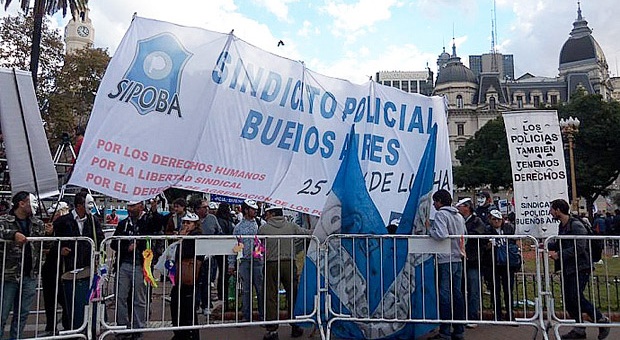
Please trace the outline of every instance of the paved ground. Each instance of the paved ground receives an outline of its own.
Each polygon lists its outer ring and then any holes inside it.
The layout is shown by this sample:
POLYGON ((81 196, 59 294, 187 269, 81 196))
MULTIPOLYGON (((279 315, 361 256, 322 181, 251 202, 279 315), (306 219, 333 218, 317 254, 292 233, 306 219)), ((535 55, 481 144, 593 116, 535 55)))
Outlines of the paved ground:
MULTIPOLYGON (((517 327, 493 325, 482 325, 474 329, 467 329, 465 335, 467 339, 490 339, 513 340, 543 339, 542 334, 536 334, 536 328, 523 326, 517 327)), ((261 340, 265 332, 264 328, 257 327, 245 327, 217 328, 201 331, 201 340, 207 340, 213 339, 222 340, 261 340)), ((161 331, 153 333, 145 333, 144 340, 160 340, 169 339, 173 336, 173 332, 166 332, 161 331)), ((279 335, 281 340, 287 340, 291 339, 290 334, 291 328, 287 325, 280 327, 279 335)), ((295 339, 320 339, 318 332, 310 337, 310 330, 306 329, 303 336, 295 339)), ((608 339, 620 339, 620 328, 613 328, 608 339)), ((588 328, 588 339, 597 339, 598 329, 594 328, 588 328)), ((564 328, 559 331, 563 333, 568 332, 569 328, 564 328)), ((550 330, 550 339, 555 339, 550 330)), ((419 339, 426 339, 434 334, 431 335, 419 339)), ((107 339, 112 339, 112 337, 107 337, 107 339)))

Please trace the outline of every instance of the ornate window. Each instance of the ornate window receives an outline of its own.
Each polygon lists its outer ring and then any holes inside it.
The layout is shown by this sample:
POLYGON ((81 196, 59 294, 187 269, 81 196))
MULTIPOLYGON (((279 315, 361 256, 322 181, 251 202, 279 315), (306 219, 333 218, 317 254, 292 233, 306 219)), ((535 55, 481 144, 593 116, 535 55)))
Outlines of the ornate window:
POLYGON ((456 99, 457 103, 457 108, 459 108, 459 109, 463 108, 463 99, 462 95, 458 94, 460 95, 457 95, 456 99))
POLYGON ((457 123, 457 135, 459 136, 463 136, 464 134, 464 123, 457 123))

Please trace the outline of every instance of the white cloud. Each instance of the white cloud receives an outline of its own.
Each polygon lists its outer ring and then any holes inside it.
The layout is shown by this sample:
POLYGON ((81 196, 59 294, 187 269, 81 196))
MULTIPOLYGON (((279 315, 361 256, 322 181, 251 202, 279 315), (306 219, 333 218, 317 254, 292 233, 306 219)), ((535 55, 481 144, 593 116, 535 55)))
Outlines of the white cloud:
POLYGON ((308 37, 312 35, 319 35, 321 32, 319 28, 319 27, 314 26, 310 21, 306 20, 303 23, 303 24, 302 28, 297 31, 297 35, 301 37, 308 37))
POLYGON ((287 22, 293 22, 292 18, 289 18, 289 9, 288 4, 297 2, 300 0, 255 0, 256 4, 263 6, 270 12, 276 16, 279 20, 287 22))
POLYGON ((396 0, 387 0, 383 1, 369 0, 361 0, 353 4, 348 4, 335 0, 328 0, 323 10, 333 18, 332 27, 332 34, 337 37, 344 37, 350 43, 355 41, 359 36, 363 35, 367 32, 373 30, 376 23, 387 20, 391 17, 391 8, 394 6, 402 6, 402 4, 396 0))

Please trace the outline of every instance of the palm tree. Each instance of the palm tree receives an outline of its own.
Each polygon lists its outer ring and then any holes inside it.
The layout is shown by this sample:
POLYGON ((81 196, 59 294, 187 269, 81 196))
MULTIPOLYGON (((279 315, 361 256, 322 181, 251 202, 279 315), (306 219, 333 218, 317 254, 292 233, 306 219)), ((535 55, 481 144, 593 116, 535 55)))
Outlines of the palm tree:
MULTIPOLYGON (((44 15, 52 15, 62 9, 63 17, 66 16, 68 7, 73 16, 78 13, 86 10, 88 2, 88 0, 34 0, 34 29, 32 38, 31 55, 30 70, 32 74, 33 82, 36 89, 37 83, 37 77, 40 51, 40 47, 42 32, 42 23, 44 15)), ((26 14, 29 10, 30 4, 30 0, 20 0, 20 7, 26 14)), ((5 11, 13 0, 0 0, 0 4, 5 4, 5 11)))

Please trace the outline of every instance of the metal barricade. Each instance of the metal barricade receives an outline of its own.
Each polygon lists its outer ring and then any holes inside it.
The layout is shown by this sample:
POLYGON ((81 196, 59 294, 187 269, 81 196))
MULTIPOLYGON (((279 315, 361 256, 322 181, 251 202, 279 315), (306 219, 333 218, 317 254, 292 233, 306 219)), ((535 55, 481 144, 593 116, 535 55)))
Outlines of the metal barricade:
POLYGON ((250 235, 228 236, 221 235, 197 236, 110 236, 103 241, 102 248, 111 250, 106 261, 110 274, 105 283, 106 318, 101 319, 102 332, 99 337, 163 331, 173 331, 182 337, 207 328, 263 325, 269 331, 281 324, 318 323, 320 304, 315 303, 311 312, 295 316, 291 308, 295 303, 295 295, 303 262, 295 259, 298 250, 304 250, 309 246, 318 248, 318 238, 308 235, 250 235), (151 284, 145 285, 143 281, 148 272, 143 270, 143 258, 141 254, 149 243, 153 255, 151 271, 157 287, 151 284), (243 245, 249 245, 245 251, 243 245))
POLYGON ((612 327, 620 327, 617 316, 619 309, 620 290, 618 285, 619 281, 620 271, 615 244, 620 241, 618 236, 564 235, 550 237, 544 240, 542 255, 544 259, 545 292, 547 312, 547 320, 554 333, 555 337, 560 339, 560 328, 577 327, 584 331, 589 327, 605 328, 612 327), (593 250, 602 246, 602 259, 597 262, 593 261, 593 250), (573 254, 582 254, 575 262, 573 254))
POLYGON ((335 327, 340 327, 336 332, 340 337, 359 336, 366 338, 394 335, 408 327, 418 327, 407 331, 415 333, 416 337, 428 332, 439 324, 487 324, 528 325, 539 330, 543 325, 540 311, 542 286, 540 274, 541 264, 536 252, 536 239, 528 236, 502 235, 479 235, 453 236, 440 242, 427 236, 381 235, 330 235, 326 240, 325 265, 321 272, 325 278, 327 322, 327 338, 331 337, 335 327), (462 272, 455 282, 451 274, 447 282, 439 282, 440 277, 438 262, 445 262, 444 254, 450 254, 452 241, 480 243, 478 259, 474 261, 447 261, 445 269, 452 273, 456 271, 462 272), (521 256, 519 265, 498 264, 496 251, 502 246, 507 247, 511 243, 516 245, 521 256), (440 294, 449 294, 449 317, 442 316, 440 294), (453 303, 462 299, 464 305, 460 308, 453 303), (528 273, 535 276, 531 282, 527 281, 528 273), (522 258, 529 256, 528 267, 522 258), (480 310, 474 314, 472 308, 480 310))
POLYGON ((93 324, 92 306, 89 295, 95 267, 94 256, 85 253, 91 253, 95 246, 94 242, 88 237, 28 237, 26 243, 21 245, 13 241, 0 240, 0 266, 2 281, 0 285, 0 315, 2 315, 2 334, 10 334, 10 338, 19 338, 23 339, 36 338, 58 339, 69 338, 89 338, 88 326, 93 324), (25 267, 30 267, 34 276, 24 275, 25 267), (27 259, 28 254, 34 255, 35 261, 27 259))

